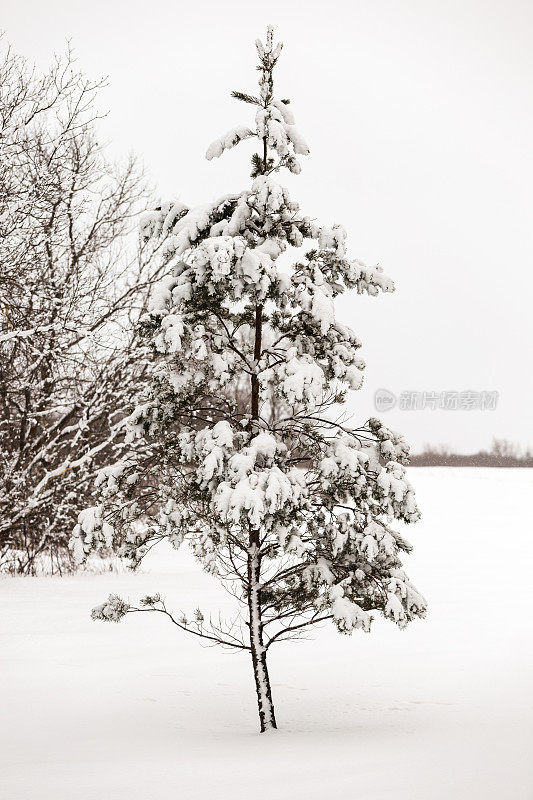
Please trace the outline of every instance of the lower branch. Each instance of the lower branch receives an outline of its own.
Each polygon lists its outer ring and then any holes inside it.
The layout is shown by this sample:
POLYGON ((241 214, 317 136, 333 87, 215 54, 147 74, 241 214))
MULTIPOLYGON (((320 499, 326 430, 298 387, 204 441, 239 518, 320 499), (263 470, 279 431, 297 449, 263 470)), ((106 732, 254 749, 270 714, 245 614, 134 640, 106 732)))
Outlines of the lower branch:
POLYGON ((162 608, 153 607, 139 608, 130 606, 126 613, 156 612, 161 613, 168 617, 172 623, 182 630, 195 636, 225 647, 249 651, 251 647, 240 642, 235 638, 228 639, 215 633, 206 633, 199 624, 194 629, 185 623, 175 619, 175 617, 162 604, 162 608))
POLYGON ((288 626, 280 630, 269 639, 265 646, 265 651, 276 641, 283 641, 291 638, 291 634, 298 631, 315 624, 332 619, 333 619, 333 615, 329 614, 330 615, 314 616, 311 619, 299 624, 288 626))

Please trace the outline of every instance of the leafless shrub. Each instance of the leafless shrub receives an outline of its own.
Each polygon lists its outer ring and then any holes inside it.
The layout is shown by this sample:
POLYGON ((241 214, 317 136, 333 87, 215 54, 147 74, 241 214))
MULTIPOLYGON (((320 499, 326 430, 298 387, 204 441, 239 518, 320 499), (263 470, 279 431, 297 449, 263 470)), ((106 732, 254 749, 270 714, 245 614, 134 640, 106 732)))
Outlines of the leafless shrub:
POLYGON ((104 454, 106 461, 121 444, 121 422, 134 384, 142 379, 143 363, 132 363, 133 345, 137 335, 133 319, 142 312, 154 276, 137 251, 134 216, 146 197, 144 178, 133 157, 122 165, 111 164, 96 136, 96 97, 106 81, 91 81, 78 70, 70 48, 41 76, 0 39, 0 570, 30 574, 46 562, 50 571, 61 571, 69 566, 67 542, 78 511, 90 496, 93 476, 104 454))

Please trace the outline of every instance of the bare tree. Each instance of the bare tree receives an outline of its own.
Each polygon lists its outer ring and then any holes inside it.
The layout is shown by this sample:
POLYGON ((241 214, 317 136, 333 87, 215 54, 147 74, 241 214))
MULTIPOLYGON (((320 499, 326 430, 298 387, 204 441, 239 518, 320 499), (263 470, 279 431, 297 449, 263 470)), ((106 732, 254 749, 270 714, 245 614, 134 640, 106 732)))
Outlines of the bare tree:
POLYGON ((0 83, 0 569, 31 573, 45 557, 52 571, 63 569, 69 559, 67 543, 81 497, 89 499, 98 460, 121 446, 121 420, 125 415, 133 383, 142 375, 143 365, 137 352, 133 370, 130 355, 137 336, 134 321, 143 310, 153 274, 137 252, 134 217, 145 194, 144 179, 133 157, 123 165, 111 164, 96 136, 97 111, 95 101, 105 81, 91 81, 77 69, 70 46, 62 57, 56 57, 46 73, 39 75, 1 40, 0 83))

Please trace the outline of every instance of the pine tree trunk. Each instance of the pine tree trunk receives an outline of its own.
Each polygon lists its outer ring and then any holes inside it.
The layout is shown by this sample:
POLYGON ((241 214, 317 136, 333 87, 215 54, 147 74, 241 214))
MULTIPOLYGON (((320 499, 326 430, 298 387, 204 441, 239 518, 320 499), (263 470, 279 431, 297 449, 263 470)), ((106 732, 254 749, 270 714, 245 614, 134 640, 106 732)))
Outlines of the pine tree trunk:
MULTIPOLYGON (((248 589, 249 627, 251 652, 257 698, 261 732, 277 728, 268 671, 266 653, 263 642, 263 630, 261 616, 261 594, 260 571, 261 564, 260 543, 260 534, 258 530, 250 528, 249 538, 248 561, 247 567, 248 589)), ((256 306, 255 315, 254 359, 256 367, 261 355, 262 337, 263 305, 256 306)), ((259 420, 259 382, 255 372, 251 377, 251 416, 253 420, 259 420)), ((264 140, 264 161, 266 170, 267 153, 266 140, 264 140)))
POLYGON ((266 653, 263 642, 263 630, 261 616, 260 578, 260 559, 258 543, 259 539, 259 532, 255 530, 250 530, 250 545, 248 557, 248 597, 250 642, 261 732, 277 728, 268 671, 266 653))

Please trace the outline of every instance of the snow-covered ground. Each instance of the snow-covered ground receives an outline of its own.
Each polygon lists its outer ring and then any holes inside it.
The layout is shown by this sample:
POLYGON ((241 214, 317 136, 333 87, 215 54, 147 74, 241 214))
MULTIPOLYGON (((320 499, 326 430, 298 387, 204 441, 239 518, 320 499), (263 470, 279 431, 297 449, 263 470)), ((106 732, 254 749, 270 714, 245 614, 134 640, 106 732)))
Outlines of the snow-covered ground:
POLYGON ((328 625, 309 641, 283 644, 272 650, 270 662, 279 731, 260 736, 248 656, 206 648, 157 615, 130 615, 118 625, 91 622, 88 611, 113 591, 134 600, 156 590, 165 595, 169 609, 231 609, 232 601, 186 552, 154 554, 142 574, 82 575, 64 578, 1 579, 0 754, 0 796, 6 800, 172 800, 179 798, 292 798, 348 798, 352 800, 529 800, 533 797, 532 624, 531 620, 533 560, 532 470, 410 469, 424 519, 408 531, 416 551, 406 559, 407 571, 431 603, 428 618, 402 632, 389 622, 377 620, 371 634, 340 635, 328 625))

